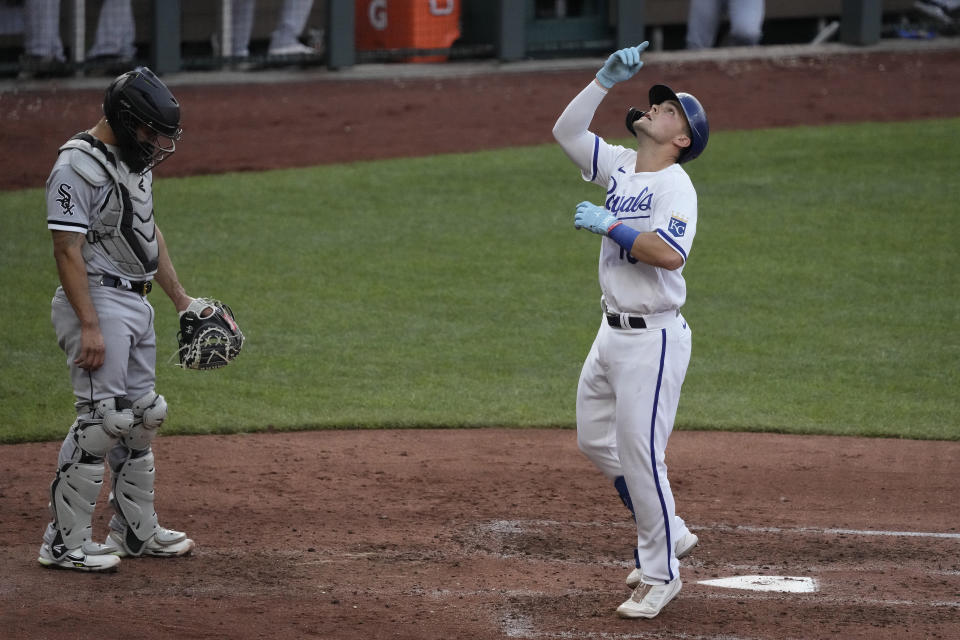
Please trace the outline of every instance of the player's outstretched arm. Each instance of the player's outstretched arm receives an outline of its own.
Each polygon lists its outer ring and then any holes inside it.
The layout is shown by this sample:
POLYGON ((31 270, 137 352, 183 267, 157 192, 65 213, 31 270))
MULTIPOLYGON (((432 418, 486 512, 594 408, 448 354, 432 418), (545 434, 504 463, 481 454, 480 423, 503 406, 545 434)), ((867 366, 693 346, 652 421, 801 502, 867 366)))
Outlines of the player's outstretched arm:
POLYGON ((649 44, 645 42, 639 45, 619 50, 609 57, 595 77, 567 106, 556 122, 553 128, 554 137, 567 155, 583 172, 587 172, 591 166, 596 138, 588 129, 596 111, 609 89, 615 83, 632 77, 643 65, 640 56, 649 44))

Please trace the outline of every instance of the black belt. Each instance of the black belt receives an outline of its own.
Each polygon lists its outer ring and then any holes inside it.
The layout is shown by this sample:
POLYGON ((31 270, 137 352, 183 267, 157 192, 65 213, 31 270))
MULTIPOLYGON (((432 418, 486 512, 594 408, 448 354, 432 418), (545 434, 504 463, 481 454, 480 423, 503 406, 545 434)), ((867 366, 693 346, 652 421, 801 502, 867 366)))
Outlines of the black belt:
POLYGON ((141 295, 144 296, 150 293, 152 289, 152 281, 134 281, 124 280, 108 276, 101 276, 99 281, 102 286, 124 289, 128 289, 141 295))
MULTIPOLYGON (((627 321, 630 328, 639 329, 645 329, 647 326, 643 317, 631 315, 627 317, 627 321)), ((605 314, 607 322, 610 326, 619 329, 628 328, 623 326, 620 314, 605 314)))

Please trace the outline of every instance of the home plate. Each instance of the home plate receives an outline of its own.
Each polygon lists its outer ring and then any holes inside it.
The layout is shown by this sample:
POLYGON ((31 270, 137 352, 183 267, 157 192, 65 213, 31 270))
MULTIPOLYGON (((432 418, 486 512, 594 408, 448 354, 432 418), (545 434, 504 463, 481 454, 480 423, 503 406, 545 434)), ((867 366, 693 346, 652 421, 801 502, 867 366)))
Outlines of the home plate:
POLYGON ((818 591, 818 584, 813 578, 805 577, 775 576, 756 576, 739 576, 699 581, 698 584, 727 588, 760 591, 770 591, 794 593, 809 593, 818 591))

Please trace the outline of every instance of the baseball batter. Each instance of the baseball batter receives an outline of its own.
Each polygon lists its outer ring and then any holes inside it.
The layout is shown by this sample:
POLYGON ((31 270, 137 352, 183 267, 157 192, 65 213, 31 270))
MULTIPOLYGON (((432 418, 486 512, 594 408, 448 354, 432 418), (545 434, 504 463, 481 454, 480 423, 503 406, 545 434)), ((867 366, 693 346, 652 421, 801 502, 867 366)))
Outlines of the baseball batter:
POLYGON ((167 415, 167 401, 155 391, 155 356, 154 310, 146 297, 155 279, 182 314, 193 302, 179 282, 162 235, 154 220, 151 169, 173 152, 180 135, 180 106, 167 87, 145 66, 115 78, 105 93, 104 116, 91 130, 79 133, 63 145, 47 182, 47 224, 51 232, 60 284, 52 301, 51 315, 59 345, 66 354, 78 414, 62 445, 50 494, 51 520, 44 533, 38 559, 41 565, 87 571, 113 570, 124 556, 182 556, 195 546, 185 533, 160 527, 154 508, 154 458, 151 443, 167 415), (105 457, 111 467, 113 517, 105 544, 93 542, 91 520, 105 474, 105 457))
POLYGON ((628 80, 644 65, 640 58, 648 42, 612 53, 592 82, 569 103, 553 127, 554 137, 581 172, 583 179, 605 188, 603 206, 584 201, 576 207, 575 229, 586 229, 602 236, 599 264, 602 314, 599 331, 583 366, 578 385, 576 411, 579 449, 614 483, 624 503, 633 513, 637 528, 636 565, 627 582, 636 587, 631 597, 617 608, 618 615, 629 618, 653 618, 681 590, 678 559, 690 553, 699 540, 676 515, 664 458, 691 352, 691 331, 680 311, 687 295, 682 274, 697 227, 697 195, 681 164, 698 157, 707 144, 709 129, 705 112, 695 97, 657 84, 650 89, 648 111, 628 110, 626 124, 638 142, 636 150, 609 144, 588 129, 597 107, 616 83, 628 80))

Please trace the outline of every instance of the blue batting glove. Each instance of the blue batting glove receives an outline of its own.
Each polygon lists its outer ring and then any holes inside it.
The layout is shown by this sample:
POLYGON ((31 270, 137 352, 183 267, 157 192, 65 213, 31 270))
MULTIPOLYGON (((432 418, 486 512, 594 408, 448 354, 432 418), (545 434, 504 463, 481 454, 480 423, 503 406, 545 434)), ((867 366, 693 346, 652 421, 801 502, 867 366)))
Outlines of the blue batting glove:
POLYGON ((607 89, 611 89, 615 83, 627 80, 637 73, 643 65, 640 56, 649 45, 649 41, 645 41, 639 45, 622 49, 612 53, 596 75, 597 80, 607 89))
POLYGON ((594 233, 606 236, 609 230, 618 221, 615 217, 602 207, 593 204, 587 201, 577 204, 575 216, 575 229, 585 228, 594 233))

